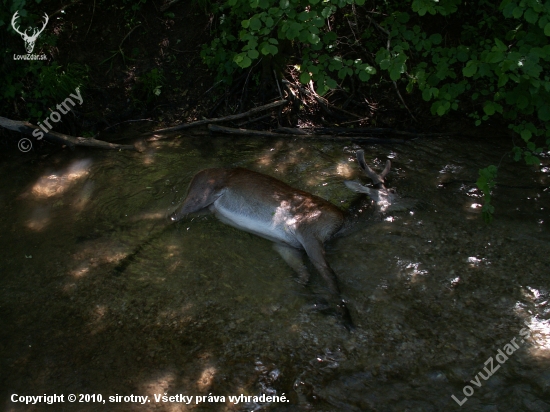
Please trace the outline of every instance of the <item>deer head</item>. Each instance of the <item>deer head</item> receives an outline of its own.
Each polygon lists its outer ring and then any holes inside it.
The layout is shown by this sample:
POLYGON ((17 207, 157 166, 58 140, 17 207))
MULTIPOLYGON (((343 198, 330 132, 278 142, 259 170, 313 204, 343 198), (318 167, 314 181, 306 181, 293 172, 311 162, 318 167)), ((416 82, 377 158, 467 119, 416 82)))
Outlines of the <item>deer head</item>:
POLYGON ((25 47, 28 54, 32 53, 35 45, 35 43, 38 37, 42 32, 45 28, 49 20, 48 14, 44 13, 45 21, 41 29, 28 27, 24 32, 21 32, 17 26, 16 28, 16 21, 19 17, 17 10, 13 15, 11 23, 14 30, 19 34, 20 34, 25 43, 25 47), (30 35, 26 32, 33 31, 30 35))
POLYGON ((344 182, 347 187, 355 192, 367 194, 377 205, 382 213, 388 210, 396 198, 396 194, 392 191, 387 189, 385 186, 384 177, 389 173, 391 166, 390 160, 387 160, 384 170, 380 174, 376 174, 366 163, 364 157, 364 150, 359 150, 356 154, 359 165, 365 173, 373 182, 374 188, 370 188, 362 185, 356 182, 348 181, 344 182))

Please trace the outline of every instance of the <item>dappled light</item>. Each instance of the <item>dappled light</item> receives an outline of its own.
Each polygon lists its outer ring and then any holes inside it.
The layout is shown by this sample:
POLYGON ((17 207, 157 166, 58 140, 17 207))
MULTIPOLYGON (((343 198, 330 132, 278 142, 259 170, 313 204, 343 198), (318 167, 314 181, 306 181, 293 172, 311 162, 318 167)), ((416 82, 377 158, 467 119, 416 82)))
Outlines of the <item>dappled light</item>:
POLYGON ((336 167, 336 174, 343 177, 344 178, 348 179, 355 175, 356 171, 356 166, 355 164, 351 164, 348 162, 339 162, 336 167))
POLYGON ((196 385, 201 392, 206 391, 208 391, 212 385, 214 379, 217 372, 216 368, 212 366, 208 366, 210 367, 205 367, 197 381, 196 385))
POLYGON ((526 337, 529 344, 528 351, 533 357, 540 361, 550 361, 550 320, 542 318, 533 314, 533 308, 541 309, 545 309, 548 304, 550 295, 548 291, 527 286, 521 288, 522 296, 529 303, 520 302, 516 302, 515 311, 518 316, 523 319, 523 326, 527 327, 529 331, 529 337, 526 337))
POLYGON ((90 271, 90 266, 86 264, 81 264, 76 268, 71 271, 71 275, 76 279, 81 278, 87 275, 90 271))
POLYGON ((397 261, 397 265, 399 269, 399 276, 403 278, 407 281, 414 284, 422 281, 424 277, 428 275, 428 270, 421 269, 422 263, 418 262, 412 262, 404 260, 398 259, 397 261))
POLYGON ((92 310, 90 314, 90 325, 89 323, 90 332, 92 335, 103 332, 106 327, 105 321, 108 313, 108 307, 103 304, 97 304, 92 310))
POLYGON ((71 206, 76 210, 80 212, 85 210, 86 207, 92 199, 94 190, 95 183, 92 181, 86 181, 82 188, 75 196, 72 202, 71 201, 71 206))
POLYGON ((39 178, 35 184, 31 188, 29 192, 31 195, 38 199, 45 199, 61 195, 71 188, 79 181, 88 175, 92 162, 91 158, 74 161, 67 167, 59 171, 47 174, 39 178))
POLYGON ((35 231, 41 231, 47 227, 50 222, 51 208, 46 206, 37 206, 33 211, 29 219, 27 219, 25 226, 29 229, 35 231))

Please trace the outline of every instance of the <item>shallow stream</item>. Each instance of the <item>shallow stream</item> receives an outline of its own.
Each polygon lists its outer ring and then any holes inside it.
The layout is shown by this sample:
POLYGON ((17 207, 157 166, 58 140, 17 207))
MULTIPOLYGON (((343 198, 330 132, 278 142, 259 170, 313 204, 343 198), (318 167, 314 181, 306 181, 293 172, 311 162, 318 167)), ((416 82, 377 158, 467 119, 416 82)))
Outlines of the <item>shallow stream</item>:
POLYGON ((263 172, 346 208, 360 197, 342 184, 347 178, 367 183, 353 156, 359 146, 328 142, 184 136, 151 144, 144 153, 83 150, 60 152, 44 159, 22 154, 2 155, 0 174, 0 410, 9 411, 317 411, 550 411, 550 233, 549 156, 538 172, 502 156, 511 143, 451 138, 418 139, 399 146, 364 145, 366 160, 380 170, 388 157, 394 162, 387 181, 410 206, 402 211, 380 214, 365 206, 357 231, 328 243, 327 254, 357 327, 351 334, 332 315, 312 310, 315 290, 323 285, 316 272, 307 288, 293 281, 294 274, 266 240, 225 225, 209 215, 195 216, 166 227, 164 218, 183 198, 193 174, 207 167, 244 167, 263 172), (489 226, 480 217, 481 192, 476 188, 477 170, 490 164, 500 164, 497 186, 494 191, 495 221, 489 226), (12 402, 12 394, 27 396, 65 394, 65 402, 54 405, 12 402), (236 404, 228 396, 276 395, 289 402, 264 403, 249 397, 236 404), (194 396, 190 404, 175 398, 156 401, 155 396, 194 396), (144 404, 125 396, 149 396, 144 404), (68 394, 77 394, 76 403, 67 402, 68 394), (123 270, 114 269, 125 261, 123 270))

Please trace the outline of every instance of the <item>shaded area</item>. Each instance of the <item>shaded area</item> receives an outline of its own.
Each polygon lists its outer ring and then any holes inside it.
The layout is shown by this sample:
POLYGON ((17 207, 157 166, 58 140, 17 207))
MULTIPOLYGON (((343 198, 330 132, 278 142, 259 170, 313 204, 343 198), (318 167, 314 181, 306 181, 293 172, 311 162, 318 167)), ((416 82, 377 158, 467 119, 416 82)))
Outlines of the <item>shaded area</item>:
MULTIPOLYGON (((534 174, 505 159, 495 197, 499 204, 494 224, 488 228, 479 220, 479 194, 472 171, 494 158, 494 144, 466 140, 460 145, 447 139, 421 140, 392 149, 378 146, 365 147, 367 162, 379 170, 389 156, 393 170, 386 178, 387 187, 396 187, 400 195, 417 199, 414 209, 377 216, 367 207, 362 209, 365 217, 358 230, 329 244, 327 257, 336 274, 358 328, 349 335, 332 317, 312 311, 313 291, 324 285, 316 274, 306 289, 293 281, 293 273, 273 250, 269 242, 222 224, 212 217, 202 215, 177 223, 143 248, 120 275, 114 269, 130 252, 158 230, 158 224, 184 196, 188 182, 196 171, 209 167, 240 166, 266 173, 346 208, 357 198, 342 181, 364 179, 354 159, 355 149, 324 142, 232 140, 220 137, 209 140, 189 139, 153 143, 147 153, 58 153, 46 161, 21 164, 6 157, 0 164, 0 275, 0 403, 5 411, 52 410, 46 405, 27 406, 9 402, 11 394, 33 395, 59 393, 118 395, 233 395, 286 394, 291 402, 262 406, 267 410, 444 410, 456 407, 451 395, 464 399, 463 388, 482 371, 486 360, 516 337, 526 321, 534 332, 482 386, 461 407, 465 410, 548 410, 550 335, 548 320, 548 282, 549 254, 547 167, 534 174)), ((59 404, 55 410, 168 410, 254 410, 261 405, 155 403, 59 404)))

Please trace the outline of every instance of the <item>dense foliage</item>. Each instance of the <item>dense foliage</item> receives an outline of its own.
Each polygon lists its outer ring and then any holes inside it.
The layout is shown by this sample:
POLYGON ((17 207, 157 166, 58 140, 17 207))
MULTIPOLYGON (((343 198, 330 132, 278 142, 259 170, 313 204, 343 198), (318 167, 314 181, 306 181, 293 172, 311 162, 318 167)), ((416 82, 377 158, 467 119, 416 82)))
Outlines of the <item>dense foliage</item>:
MULTIPOLYGON (((321 95, 334 88, 350 88, 349 78, 369 83, 388 78, 411 93, 420 93, 424 101, 429 102, 432 114, 442 116, 454 110, 469 114, 476 126, 496 115, 522 137, 524 144, 512 148, 516 160, 522 158, 529 164, 538 163, 537 154, 550 145, 550 3, 533 0, 505 0, 498 4, 485 0, 474 2, 458 0, 420 0, 370 3, 364 0, 228 0, 213 7, 219 22, 217 37, 202 51, 203 58, 212 67, 217 67, 219 78, 228 80, 236 70, 249 67, 261 59, 278 56, 301 71, 299 78, 302 83, 314 82, 317 93, 321 95)), ((485 195, 484 218, 491 220, 493 209, 490 203, 490 195, 497 169, 492 166, 481 170, 478 185, 485 195)))

